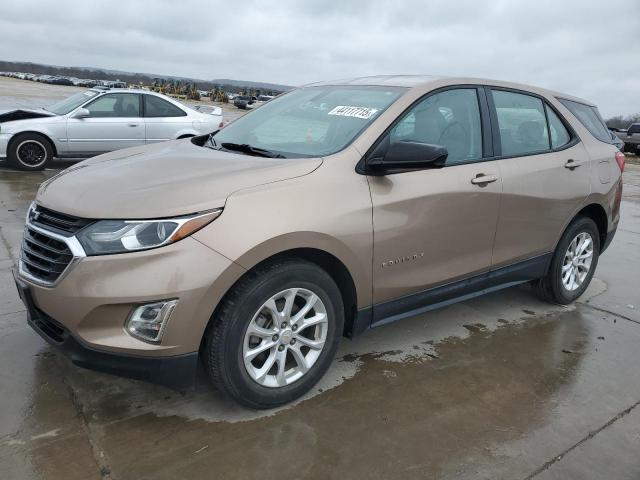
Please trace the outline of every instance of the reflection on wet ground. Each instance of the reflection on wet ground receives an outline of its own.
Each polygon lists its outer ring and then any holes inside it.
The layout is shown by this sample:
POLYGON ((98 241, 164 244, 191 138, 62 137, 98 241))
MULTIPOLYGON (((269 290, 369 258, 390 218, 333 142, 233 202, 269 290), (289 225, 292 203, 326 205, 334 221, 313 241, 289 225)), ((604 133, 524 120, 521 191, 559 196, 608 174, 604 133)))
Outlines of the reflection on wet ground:
MULTIPOLYGON (((640 478, 640 414, 640 369, 636 368, 640 357, 640 297, 637 287, 640 259, 640 202, 625 200, 622 227, 609 251, 602 257, 594 284, 575 307, 550 306, 535 300, 527 287, 509 289, 368 332, 354 341, 344 341, 330 374, 303 401, 276 411, 256 412, 233 406, 208 389, 185 393, 79 369, 54 352, 25 325, 25 315, 11 284, 9 268, 19 243, 25 210, 39 182, 54 173, 23 174, 0 170, 0 321, 1 381, 0 418, 0 466, 3 478, 118 479, 229 478, 403 478, 640 478)), ((627 173, 630 195, 640 183, 640 168, 627 173)))

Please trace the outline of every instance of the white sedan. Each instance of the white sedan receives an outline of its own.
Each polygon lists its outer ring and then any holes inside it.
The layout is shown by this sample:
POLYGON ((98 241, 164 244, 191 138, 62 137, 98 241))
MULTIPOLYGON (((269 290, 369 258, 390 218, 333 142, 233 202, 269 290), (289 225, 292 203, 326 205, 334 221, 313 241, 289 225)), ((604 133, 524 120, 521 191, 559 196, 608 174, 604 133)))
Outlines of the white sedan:
POLYGON ((119 149, 163 141, 190 137, 215 131, 222 127, 222 110, 218 107, 207 113, 199 112, 163 95, 145 90, 93 88, 76 94, 44 109, 31 110, 23 109, 0 113, 0 159, 6 159, 11 166, 24 170, 43 170, 53 158, 85 158, 119 149))

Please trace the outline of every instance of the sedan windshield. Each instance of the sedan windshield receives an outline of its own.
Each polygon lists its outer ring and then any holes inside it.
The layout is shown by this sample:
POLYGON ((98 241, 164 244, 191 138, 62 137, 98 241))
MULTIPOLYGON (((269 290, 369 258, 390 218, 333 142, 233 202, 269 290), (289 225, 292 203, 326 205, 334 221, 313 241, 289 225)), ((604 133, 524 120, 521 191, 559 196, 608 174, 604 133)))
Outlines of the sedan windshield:
POLYGON ((229 145, 233 150, 251 154, 251 150, 268 152, 274 155, 288 157, 313 157, 330 155, 339 151, 346 147, 390 105, 407 89, 399 87, 359 86, 346 86, 322 86, 301 88, 276 98, 235 121, 215 134, 213 138, 215 144, 222 147, 229 145))
POLYGON ((77 93, 46 108, 49 111, 58 115, 64 115, 72 111, 92 98, 98 95, 98 92, 91 90, 77 93))

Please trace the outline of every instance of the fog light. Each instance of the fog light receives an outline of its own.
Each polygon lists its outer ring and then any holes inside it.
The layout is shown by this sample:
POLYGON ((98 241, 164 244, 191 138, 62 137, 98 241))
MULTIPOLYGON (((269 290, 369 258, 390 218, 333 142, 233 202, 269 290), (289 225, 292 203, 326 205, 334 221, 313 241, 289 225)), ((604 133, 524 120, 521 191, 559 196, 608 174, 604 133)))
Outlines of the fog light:
POLYGON ((134 310, 126 324, 126 329, 132 336, 147 342, 157 343, 161 340, 165 327, 172 312, 178 300, 168 300, 144 305, 140 306, 134 310))

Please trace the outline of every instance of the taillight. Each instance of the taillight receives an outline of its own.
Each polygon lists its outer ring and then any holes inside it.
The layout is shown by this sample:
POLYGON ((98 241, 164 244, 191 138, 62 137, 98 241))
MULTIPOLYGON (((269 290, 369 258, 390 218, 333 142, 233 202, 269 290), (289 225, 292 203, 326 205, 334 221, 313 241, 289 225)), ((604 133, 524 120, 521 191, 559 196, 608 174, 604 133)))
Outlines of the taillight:
POLYGON ((221 129, 224 128, 224 121, 221 121, 219 124, 219 128, 221 129))
POLYGON ((624 173, 625 163, 625 156, 622 152, 618 151, 615 155, 615 159, 622 173, 623 171, 624 173))

